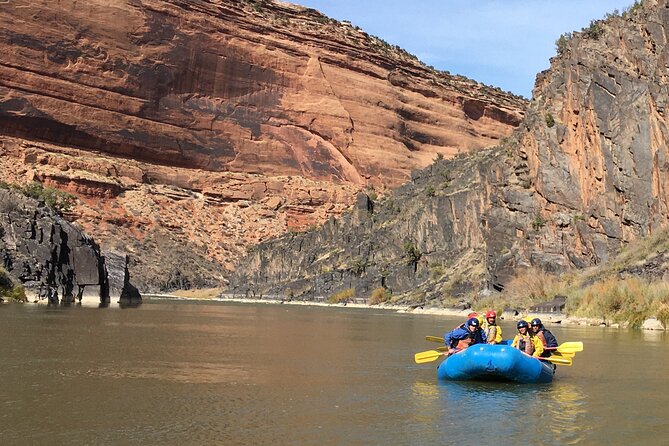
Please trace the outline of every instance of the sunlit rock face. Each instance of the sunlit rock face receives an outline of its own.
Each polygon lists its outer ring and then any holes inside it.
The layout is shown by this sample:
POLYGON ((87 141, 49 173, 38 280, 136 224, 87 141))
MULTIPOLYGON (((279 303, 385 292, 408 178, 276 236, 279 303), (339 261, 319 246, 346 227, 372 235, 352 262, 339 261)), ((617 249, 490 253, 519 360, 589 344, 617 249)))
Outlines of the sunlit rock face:
POLYGON ((357 212, 315 234, 284 238, 274 244, 263 244, 248 255, 232 282, 235 290, 252 293, 296 291, 306 296, 331 295, 342 289, 354 288, 364 298, 376 287, 386 286, 412 300, 439 299, 486 290, 503 289, 513 275, 521 269, 533 266, 555 273, 604 263, 624 245, 668 227, 669 135, 667 61, 669 57, 669 2, 650 0, 628 12, 597 22, 566 40, 548 70, 538 75, 533 94, 533 99, 518 130, 496 148, 449 161, 441 161, 415 174, 411 182, 396 190, 392 201, 378 201, 369 212, 357 212))
POLYGON ((72 192, 83 200, 72 216, 104 245, 136 253, 131 267, 140 286, 170 288, 186 279, 188 287, 219 283, 248 246, 291 229, 302 230, 337 215, 353 204, 356 192, 367 185, 382 189, 406 182, 412 169, 425 167, 439 154, 447 157, 493 145, 520 124, 527 101, 461 77, 434 72, 403 51, 359 30, 302 7, 268 1, 60 0, 14 1, 0 8, 0 174, 5 181, 22 182, 34 180, 72 192))

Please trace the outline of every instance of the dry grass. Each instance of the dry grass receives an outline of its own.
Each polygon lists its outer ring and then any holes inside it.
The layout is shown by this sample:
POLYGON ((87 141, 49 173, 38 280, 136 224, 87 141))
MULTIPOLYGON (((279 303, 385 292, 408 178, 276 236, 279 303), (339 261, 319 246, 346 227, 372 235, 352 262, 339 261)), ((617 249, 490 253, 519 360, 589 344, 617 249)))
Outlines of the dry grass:
POLYGON ((203 289, 199 289, 181 290, 174 291, 172 294, 179 297, 194 299, 200 299, 204 300, 211 299, 215 299, 219 297, 221 293, 221 288, 207 288, 203 289))
POLYGON ((628 245, 609 261, 599 266, 585 272, 581 276, 581 282, 585 282, 602 281, 611 277, 617 276, 618 272, 626 268, 642 263, 660 252, 669 251, 669 229, 665 229, 643 239, 638 240, 628 245))
POLYGON ((349 302, 353 300, 355 296, 355 288, 350 288, 339 292, 329 297, 328 300, 329 303, 345 303, 349 302))
POLYGON ((370 297, 369 301, 369 305, 377 305, 389 301, 391 297, 390 291, 383 287, 380 287, 373 290, 370 297))
POLYGON ((637 277, 625 279, 609 278, 577 291, 571 295, 567 303, 567 310, 571 315, 598 318, 608 322, 627 323, 633 327, 640 327, 645 319, 655 315, 666 327, 669 320, 669 284, 662 282, 651 282, 637 277))
POLYGON ((501 294, 481 299, 476 302, 475 307, 478 310, 488 309, 493 308, 500 311, 506 308, 526 309, 536 304, 544 301, 551 300, 558 294, 564 294, 569 295, 574 283, 574 277, 570 275, 564 275, 558 279, 558 277, 547 273, 537 268, 529 268, 518 273, 506 286, 504 290, 501 294))

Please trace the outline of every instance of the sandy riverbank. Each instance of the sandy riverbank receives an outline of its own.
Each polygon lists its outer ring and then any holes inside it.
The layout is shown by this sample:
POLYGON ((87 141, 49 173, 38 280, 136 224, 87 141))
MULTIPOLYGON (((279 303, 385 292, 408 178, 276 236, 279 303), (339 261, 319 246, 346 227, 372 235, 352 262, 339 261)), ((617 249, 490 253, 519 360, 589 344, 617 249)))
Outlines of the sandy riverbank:
MULTIPOLYGON (((281 305, 318 306, 323 307, 368 309, 390 311, 398 313, 421 315, 453 316, 465 319, 472 310, 465 310, 430 307, 416 307, 404 305, 372 305, 356 303, 336 304, 322 302, 291 300, 257 299, 229 297, 204 298, 179 295, 163 294, 165 295, 151 295, 146 297, 165 298, 184 300, 203 300, 252 304, 281 305)), ((602 326, 601 320, 571 317, 561 314, 545 314, 531 313, 515 315, 507 312, 500 316, 504 320, 519 320, 523 318, 530 318, 539 317, 547 325, 560 324, 571 325, 602 326)))

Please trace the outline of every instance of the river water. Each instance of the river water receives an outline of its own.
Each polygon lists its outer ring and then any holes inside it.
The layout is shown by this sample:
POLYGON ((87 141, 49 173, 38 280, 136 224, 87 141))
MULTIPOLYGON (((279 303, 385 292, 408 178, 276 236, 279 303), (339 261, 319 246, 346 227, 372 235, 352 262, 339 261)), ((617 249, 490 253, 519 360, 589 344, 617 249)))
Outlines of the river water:
MULTIPOLYGON (((49 307, 42 305, 0 305, 0 445, 90 444, 95 445, 467 445, 550 445, 579 444, 588 445, 669 444, 669 337, 661 333, 557 325, 550 327, 559 341, 584 341, 585 350, 577 354, 572 367, 559 366, 554 382, 546 385, 437 382, 435 363, 416 365, 412 355, 438 345, 424 341, 424 335, 438 335, 462 322, 454 317, 399 314, 384 310, 161 300, 148 300, 138 308, 49 307)), ((514 322, 502 322, 506 338, 513 333, 514 322)))

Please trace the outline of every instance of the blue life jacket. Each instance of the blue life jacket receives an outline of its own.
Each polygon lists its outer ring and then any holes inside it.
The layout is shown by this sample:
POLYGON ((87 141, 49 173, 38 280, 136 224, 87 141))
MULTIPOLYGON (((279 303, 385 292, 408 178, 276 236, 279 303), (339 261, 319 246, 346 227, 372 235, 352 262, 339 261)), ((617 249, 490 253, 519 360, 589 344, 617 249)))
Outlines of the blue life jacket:
POLYGON ((468 338, 472 339, 471 345, 479 343, 485 343, 487 340, 485 335, 479 327, 472 333, 465 327, 461 326, 452 331, 445 334, 444 337, 445 344, 451 348, 456 348, 459 341, 468 338))

